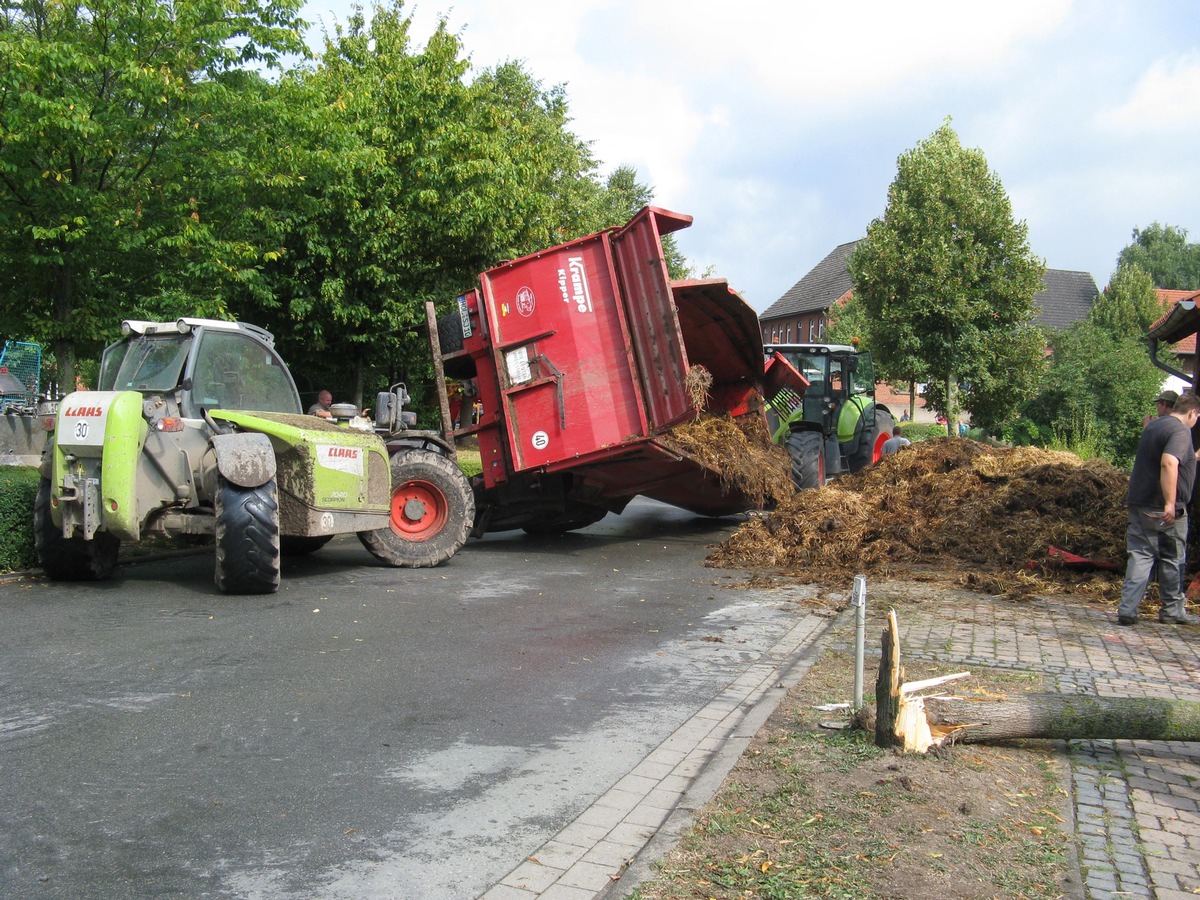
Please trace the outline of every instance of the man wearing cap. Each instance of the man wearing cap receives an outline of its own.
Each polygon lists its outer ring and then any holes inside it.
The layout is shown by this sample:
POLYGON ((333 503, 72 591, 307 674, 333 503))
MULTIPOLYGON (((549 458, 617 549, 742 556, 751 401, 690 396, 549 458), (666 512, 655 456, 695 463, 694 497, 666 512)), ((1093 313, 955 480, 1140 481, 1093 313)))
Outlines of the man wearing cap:
MULTIPOLYGON (((1162 417, 1170 414, 1175 403, 1178 399, 1178 393, 1172 390, 1166 389, 1161 392, 1155 399, 1157 417, 1162 417)), ((1143 418, 1142 424, 1144 428, 1153 418, 1148 415, 1143 418)))

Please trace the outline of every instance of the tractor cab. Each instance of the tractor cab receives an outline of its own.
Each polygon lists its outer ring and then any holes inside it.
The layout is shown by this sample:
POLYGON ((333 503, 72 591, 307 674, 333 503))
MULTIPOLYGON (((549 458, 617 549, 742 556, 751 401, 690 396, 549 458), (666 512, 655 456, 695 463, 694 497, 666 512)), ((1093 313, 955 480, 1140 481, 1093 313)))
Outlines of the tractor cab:
POLYGON ((764 347, 768 358, 776 352, 785 359, 809 382, 801 403, 785 409, 769 402, 768 421, 775 443, 787 445, 793 456, 793 479, 798 488, 820 486, 827 476, 857 471, 880 458, 883 444, 894 433, 894 421, 889 411, 875 402, 875 371, 870 351, 859 351, 851 345, 809 344, 775 344, 764 347), (800 458, 819 453, 821 459, 801 465, 800 458))

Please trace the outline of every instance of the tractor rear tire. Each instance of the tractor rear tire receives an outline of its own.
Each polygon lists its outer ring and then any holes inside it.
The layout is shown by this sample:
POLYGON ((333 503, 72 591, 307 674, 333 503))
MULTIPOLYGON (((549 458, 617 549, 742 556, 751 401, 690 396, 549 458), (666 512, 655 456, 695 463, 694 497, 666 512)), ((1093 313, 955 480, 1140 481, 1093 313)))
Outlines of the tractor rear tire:
POLYGON ((790 456, 792 481, 796 490, 807 490, 821 487, 825 484, 826 476, 824 441, 821 434, 815 431, 793 431, 788 436, 786 446, 790 456))
POLYGON ((281 543, 276 481, 272 480, 256 488, 239 487, 218 474, 218 488, 215 506, 215 534, 216 548, 214 582, 221 592, 231 594, 263 594, 276 592, 280 584, 281 543))
POLYGON ((474 520, 474 498, 469 481, 453 461, 441 453, 420 449, 408 449, 396 453, 391 460, 392 488, 390 524, 379 529, 359 533, 360 540, 373 555, 392 566, 408 568, 434 567, 450 559, 466 542, 474 520))
POLYGON ((53 581, 99 581, 111 577, 116 567, 120 544, 119 540, 109 532, 97 531, 91 541, 80 536, 65 538, 60 529, 55 526, 51 516, 51 487, 49 479, 42 478, 35 496, 34 513, 34 527, 35 547, 39 562, 47 576, 53 581))
POLYGON ((851 472, 857 472, 881 459, 883 444, 895 434, 895 421, 890 412, 878 405, 875 409, 875 425, 862 435, 857 451, 849 457, 848 462, 851 472))

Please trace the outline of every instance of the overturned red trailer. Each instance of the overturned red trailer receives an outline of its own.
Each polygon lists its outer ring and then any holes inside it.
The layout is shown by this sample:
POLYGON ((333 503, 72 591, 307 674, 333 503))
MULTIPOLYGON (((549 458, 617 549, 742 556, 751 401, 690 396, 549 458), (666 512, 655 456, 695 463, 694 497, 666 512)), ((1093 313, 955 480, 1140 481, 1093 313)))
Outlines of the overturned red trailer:
MULTIPOLYGON (((691 217, 648 206, 623 227, 593 234, 484 271, 478 287, 457 298, 457 311, 439 322, 435 361, 448 377, 473 381, 482 410, 478 420, 449 430, 454 441, 476 436, 484 470, 475 480, 478 533, 519 528, 540 534, 586 527, 641 494, 703 515, 716 516, 749 510, 756 502, 696 458, 670 446, 663 436, 675 427, 702 414, 730 416, 765 434, 763 348, 757 315, 724 280, 670 281, 660 237, 691 224, 691 217)), ((803 393, 803 380, 792 370, 781 377, 803 393)))

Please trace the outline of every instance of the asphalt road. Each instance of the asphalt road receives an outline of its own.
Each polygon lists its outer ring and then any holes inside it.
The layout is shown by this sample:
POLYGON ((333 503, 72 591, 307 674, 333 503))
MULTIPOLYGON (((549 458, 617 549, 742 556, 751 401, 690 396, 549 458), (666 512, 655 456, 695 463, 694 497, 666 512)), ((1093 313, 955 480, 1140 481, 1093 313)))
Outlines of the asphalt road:
POLYGON ((353 538, 338 539, 311 557, 285 561, 281 591, 268 597, 229 597, 214 592, 209 553, 122 566, 111 582, 73 586, 29 579, 0 582, 0 896, 7 898, 217 897, 252 898, 463 898, 479 896, 575 817, 771 647, 795 622, 797 612, 769 593, 730 589, 744 574, 702 567, 705 551, 739 523, 704 519, 640 499, 624 515, 554 540, 511 533, 471 542, 448 565, 428 571, 381 567, 353 538))

